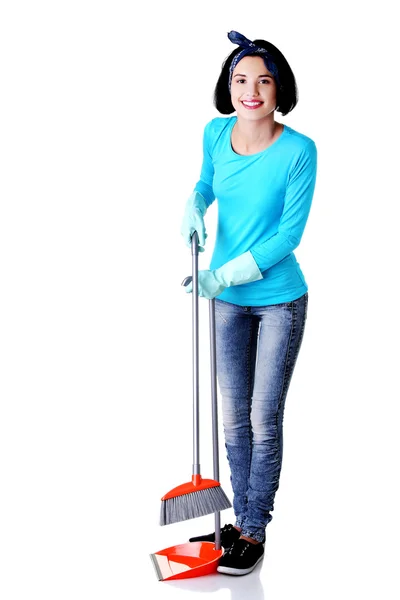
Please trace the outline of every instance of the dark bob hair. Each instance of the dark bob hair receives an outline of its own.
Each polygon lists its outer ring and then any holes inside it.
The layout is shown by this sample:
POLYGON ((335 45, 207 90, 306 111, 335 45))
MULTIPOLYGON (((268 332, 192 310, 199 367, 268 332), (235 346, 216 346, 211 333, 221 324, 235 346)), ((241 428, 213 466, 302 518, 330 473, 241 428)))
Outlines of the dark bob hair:
MULTIPOLYGON (((277 105, 275 110, 284 116, 294 109, 298 101, 298 94, 296 81, 293 72, 286 59, 279 49, 270 42, 260 39, 255 39, 253 43, 267 50, 276 66, 278 71, 280 86, 277 85, 277 105)), ((229 88, 229 69, 234 57, 243 49, 237 46, 225 60, 214 91, 214 105, 221 114, 232 114, 235 110, 231 101, 231 96, 229 88)), ((263 56, 259 54, 255 56, 263 56)))

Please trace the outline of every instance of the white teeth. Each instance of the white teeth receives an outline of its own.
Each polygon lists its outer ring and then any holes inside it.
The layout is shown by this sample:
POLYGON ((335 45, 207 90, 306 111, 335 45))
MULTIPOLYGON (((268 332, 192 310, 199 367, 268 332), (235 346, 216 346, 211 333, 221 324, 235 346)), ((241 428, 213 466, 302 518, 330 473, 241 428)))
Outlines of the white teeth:
POLYGON ((243 101, 243 104, 250 106, 254 106, 259 105, 262 103, 260 102, 247 102, 243 101))

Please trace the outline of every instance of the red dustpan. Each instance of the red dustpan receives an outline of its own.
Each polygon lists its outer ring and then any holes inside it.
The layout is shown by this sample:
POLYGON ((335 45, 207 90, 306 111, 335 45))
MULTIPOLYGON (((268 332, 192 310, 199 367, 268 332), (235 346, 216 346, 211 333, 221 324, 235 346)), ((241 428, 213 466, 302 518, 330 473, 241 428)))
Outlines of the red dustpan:
MULTIPOLYGON (((215 512, 215 542, 188 542, 167 548, 150 555, 159 581, 190 578, 207 575, 216 572, 219 561, 223 553, 220 541, 220 512, 215 512)), ((216 350, 215 343, 215 300, 209 300, 210 316, 210 346, 211 370, 212 416, 214 479, 219 482, 218 432, 217 408, 216 350)))
POLYGON ((222 549, 216 549, 217 544, 212 542, 188 542, 183 544, 170 547, 150 555, 159 581, 161 581, 190 578, 207 575, 216 572, 219 560, 223 553, 222 549))

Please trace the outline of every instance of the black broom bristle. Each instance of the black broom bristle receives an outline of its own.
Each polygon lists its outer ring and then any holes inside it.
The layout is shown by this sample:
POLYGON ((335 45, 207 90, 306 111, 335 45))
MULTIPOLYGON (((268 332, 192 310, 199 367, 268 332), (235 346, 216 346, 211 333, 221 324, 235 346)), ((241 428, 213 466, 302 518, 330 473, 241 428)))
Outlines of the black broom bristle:
POLYGON ((209 488, 184 494, 168 499, 162 500, 160 518, 160 525, 166 525, 202 516, 233 507, 220 485, 209 488))

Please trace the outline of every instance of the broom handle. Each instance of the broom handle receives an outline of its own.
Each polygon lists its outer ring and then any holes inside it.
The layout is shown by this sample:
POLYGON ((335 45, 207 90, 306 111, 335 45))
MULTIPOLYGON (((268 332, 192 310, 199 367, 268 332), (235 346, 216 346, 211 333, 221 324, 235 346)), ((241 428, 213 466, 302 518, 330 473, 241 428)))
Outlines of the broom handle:
POLYGON ((200 453, 199 434, 199 321, 198 298, 198 235, 196 231, 192 235, 191 243, 192 263, 192 349, 193 363, 192 367, 193 379, 193 455, 192 476, 200 475, 200 466, 199 457, 200 453))
MULTIPOLYGON (((210 361, 211 383, 212 417, 212 429, 213 451, 213 466, 214 470, 213 474, 214 480, 219 481, 219 454, 218 431, 217 391, 216 349, 215 311, 215 299, 211 299, 209 302, 209 318, 210 340, 210 361)), ((221 545, 221 540, 220 529, 221 525, 220 518, 220 512, 215 512, 215 549, 220 551, 221 545)))

